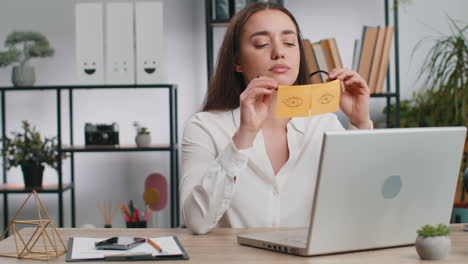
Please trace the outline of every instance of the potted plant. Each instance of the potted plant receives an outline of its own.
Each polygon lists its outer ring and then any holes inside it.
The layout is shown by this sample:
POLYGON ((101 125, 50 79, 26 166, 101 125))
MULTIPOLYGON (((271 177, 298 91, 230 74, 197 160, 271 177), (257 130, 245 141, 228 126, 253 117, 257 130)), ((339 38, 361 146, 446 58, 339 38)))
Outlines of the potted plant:
MULTIPOLYGON (((419 72, 419 79, 423 79, 426 88, 413 93, 413 98, 401 101, 400 112, 400 127, 406 127, 450 126, 467 126, 468 108, 468 93, 468 42, 466 38, 468 34, 468 25, 462 26, 458 26, 454 20, 450 19, 451 34, 446 36, 440 36, 434 41, 419 72)), ((425 43, 425 41, 420 41, 416 46, 413 53, 425 43)), ((396 105, 392 104, 389 109, 394 113, 396 105)), ((394 114, 389 116, 393 118, 394 114)))
POLYGON ((57 170, 58 152, 58 148, 55 137, 42 139, 39 132, 37 132, 36 128, 31 126, 28 121, 22 120, 22 132, 12 132, 13 138, 3 137, 3 144, 2 155, 4 158, 5 166, 7 170, 13 167, 20 166, 22 170, 24 178, 25 186, 34 188, 42 186, 42 182, 44 167, 44 165, 48 165, 57 170))
POLYGON ((133 125, 135 126, 137 134, 135 138, 136 145, 139 147, 146 147, 150 145, 151 143, 151 135, 147 127, 142 127, 138 121, 135 121, 133 125))
POLYGON ((439 224, 435 226, 427 225, 423 226, 421 229, 417 230, 418 236, 415 244, 417 252, 421 259, 426 260, 440 260, 445 259, 448 255, 450 249, 451 243, 449 236, 451 229, 447 225, 439 224))
POLYGON ((2 52, 0 52, 0 68, 5 67, 9 65, 18 60, 20 53, 18 50, 14 49, 11 50, 2 52))
POLYGON ((14 66, 12 73, 12 83, 16 86, 32 86, 35 81, 35 75, 34 68, 26 63, 32 58, 37 57, 46 57, 54 55, 54 49, 49 46, 49 42, 45 36, 38 32, 24 31, 14 31, 8 35, 4 45, 9 49, 3 56, 11 59, 15 62, 19 62, 19 66, 14 66), (19 45, 20 49, 16 49, 19 45))

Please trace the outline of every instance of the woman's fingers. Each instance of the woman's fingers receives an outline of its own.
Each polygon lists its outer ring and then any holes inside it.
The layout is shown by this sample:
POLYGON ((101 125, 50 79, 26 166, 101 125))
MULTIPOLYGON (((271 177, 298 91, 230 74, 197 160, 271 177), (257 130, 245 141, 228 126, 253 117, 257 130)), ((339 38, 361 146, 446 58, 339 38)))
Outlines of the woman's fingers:
POLYGON ((268 78, 267 80, 267 77, 261 77, 251 81, 247 87, 246 90, 249 90, 257 87, 272 88, 272 89, 277 88, 278 84, 274 79, 268 78))
POLYGON ((358 73, 352 70, 346 69, 339 69, 335 71, 334 69, 330 75, 330 77, 334 79, 339 79, 343 81, 345 81, 348 79, 359 75, 358 73))
POLYGON ((347 69, 334 69, 330 74, 328 79, 326 80, 328 81, 335 80, 333 79, 338 79, 342 81, 345 86, 346 90, 354 91, 364 93, 363 89, 367 88, 367 84, 365 80, 355 71, 347 69))
POLYGON ((346 70, 347 69, 333 69, 329 74, 327 80, 326 80, 327 82, 330 81, 337 79, 336 77, 337 75, 338 74, 346 70))
POLYGON ((263 95, 267 95, 273 93, 273 92, 277 87, 278 86, 277 81, 271 78, 267 77, 260 77, 251 81, 247 87, 241 95, 240 98, 241 101, 252 100, 253 98, 256 102, 263 95))
POLYGON ((350 87, 350 89, 357 90, 355 91, 360 91, 363 89, 360 89, 366 87, 366 84, 363 79, 359 76, 353 76, 345 81, 344 82, 345 86, 350 87), (355 87, 358 89, 353 89, 355 87))
POLYGON ((256 88, 250 89, 248 92, 247 90, 243 96, 241 94, 241 100, 246 101, 252 101, 250 100, 257 101, 261 96, 266 95, 270 95, 275 91, 272 89, 260 87, 258 87, 256 88))

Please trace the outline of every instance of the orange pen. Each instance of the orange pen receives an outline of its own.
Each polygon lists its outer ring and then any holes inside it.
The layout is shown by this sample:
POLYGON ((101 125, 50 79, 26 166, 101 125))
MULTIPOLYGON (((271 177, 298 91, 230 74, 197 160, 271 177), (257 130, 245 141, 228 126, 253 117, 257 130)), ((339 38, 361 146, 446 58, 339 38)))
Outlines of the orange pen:
POLYGON ((123 212, 131 219, 132 217, 128 209, 125 205, 125 204, 122 203, 121 206, 123 212))
POLYGON ((163 250, 160 246, 150 239, 149 238, 145 240, 147 241, 147 242, 156 249, 160 252, 164 251, 163 250))

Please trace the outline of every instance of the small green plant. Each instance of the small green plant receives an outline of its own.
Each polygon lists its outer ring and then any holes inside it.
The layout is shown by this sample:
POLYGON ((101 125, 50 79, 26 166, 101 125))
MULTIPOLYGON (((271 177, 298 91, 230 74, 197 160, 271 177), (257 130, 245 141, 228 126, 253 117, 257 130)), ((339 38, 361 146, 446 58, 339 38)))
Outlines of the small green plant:
POLYGON ((451 230, 449 226, 442 224, 437 224, 436 226, 428 225, 423 226, 421 229, 417 230, 418 235, 421 236, 425 237, 440 236, 446 236, 450 234, 451 230))
POLYGON ((132 124, 135 126, 137 134, 150 134, 150 132, 147 127, 145 127, 141 126, 139 122, 137 121, 136 121, 132 124))
POLYGON ((8 48, 8 51, 0 53, 0 66, 6 66, 14 62, 19 62, 20 66, 24 66, 29 59, 36 57, 46 57, 54 55, 54 49, 50 47, 48 39, 42 34, 38 32, 26 31, 13 31, 8 35, 4 45, 8 48))
POLYGON ((20 53, 18 50, 14 49, 11 50, 2 52, 0 52, 0 68, 3 67, 5 67, 17 61, 20 55, 20 53))
MULTIPOLYGON (((6 136, 3 139, 4 146, 2 150, 2 155, 5 159, 5 165, 6 169, 18 166, 35 166, 48 165, 57 170, 58 152, 58 147, 55 137, 42 139, 39 133, 34 126, 33 128, 28 121, 24 120, 22 122, 22 132, 12 132, 13 138, 11 139, 6 136)), ((65 158, 64 154, 61 158, 65 158)))

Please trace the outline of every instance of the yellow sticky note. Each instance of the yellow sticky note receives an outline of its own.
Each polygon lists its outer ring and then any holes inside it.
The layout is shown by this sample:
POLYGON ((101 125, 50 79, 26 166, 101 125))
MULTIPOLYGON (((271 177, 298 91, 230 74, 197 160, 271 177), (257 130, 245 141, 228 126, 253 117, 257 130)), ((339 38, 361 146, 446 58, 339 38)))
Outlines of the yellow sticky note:
POLYGON ((309 116, 310 104, 310 99, 309 89, 310 91, 309 85, 299 85, 295 86, 279 86, 278 89, 277 99, 276 114, 276 118, 299 117, 305 117, 309 116))
POLYGON ((340 94, 341 85, 339 80, 335 80, 335 81, 324 83, 311 88, 311 115, 317 115, 326 113, 331 112, 335 112, 339 110, 339 106, 340 94))
POLYGON ((276 110, 276 118, 301 117, 306 117, 312 115, 316 115, 325 113, 338 111, 339 107, 340 94, 341 84, 339 80, 335 80, 330 82, 318 84, 286 86, 279 86, 278 90, 276 110))

